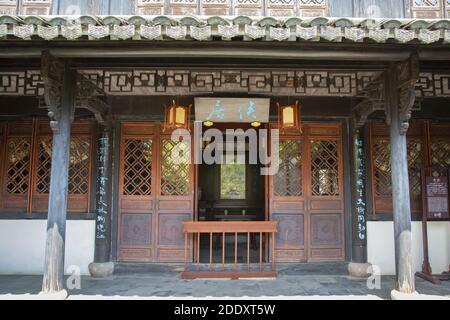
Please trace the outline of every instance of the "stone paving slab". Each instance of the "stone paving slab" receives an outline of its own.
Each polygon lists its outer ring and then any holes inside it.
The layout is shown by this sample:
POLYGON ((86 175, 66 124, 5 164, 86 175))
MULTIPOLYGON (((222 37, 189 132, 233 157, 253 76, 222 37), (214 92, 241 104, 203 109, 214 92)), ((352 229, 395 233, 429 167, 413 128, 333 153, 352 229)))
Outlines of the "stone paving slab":
MULTIPOLYGON (((369 290, 365 279, 351 278, 345 271, 344 264, 331 265, 327 264, 310 264, 306 265, 279 265, 279 275, 277 279, 227 280, 180 280, 179 268, 171 265, 166 268, 159 266, 153 268, 151 272, 142 267, 129 272, 124 268, 110 277, 103 279, 97 279, 86 276, 81 276, 81 290, 68 290, 69 299, 168 299, 191 299, 200 298, 233 299, 247 297, 251 299, 355 299, 390 299, 390 293, 394 286, 394 276, 382 276, 380 289, 369 290)), ((43 276, 20 275, 0 276, 0 299, 34 299, 40 290, 43 276)), ((450 282, 444 282, 440 285, 434 285, 416 277, 417 291, 421 294, 431 295, 450 298, 450 282)))

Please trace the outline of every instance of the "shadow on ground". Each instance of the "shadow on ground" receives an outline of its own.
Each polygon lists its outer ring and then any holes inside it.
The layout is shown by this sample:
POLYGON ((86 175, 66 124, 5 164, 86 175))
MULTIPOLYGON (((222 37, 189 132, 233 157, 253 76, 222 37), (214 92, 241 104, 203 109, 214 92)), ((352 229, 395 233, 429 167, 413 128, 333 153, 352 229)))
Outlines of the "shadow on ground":
MULTIPOLYGON (((192 297, 196 298, 213 297, 228 297, 232 298, 245 297, 272 297, 331 296, 354 297, 374 296, 384 299, 390 299, 390 292, 394 286, 394 277, 382 276, 380 289, 368 290, 366 279, 358 279, 348 276, 346 263, 325 263, 311 264, 278 265, 279 275, 277 279, 255 280, 181 280, 179 274, 183 267, 174 265, 118 265, 114 275, 104 279, 97 279, 86 276, 81 277, 81 290, 68 290, 70 295, 94 296, 99 295, 107 297, 117 296, 130 297, 192 297)), ((12 295, 35 294, 39 293, 43 276, 19 275, 10 276, 0 276, 0 295, 12 295)), ((433 285, 421 279, 416 278, 417 291, 422 294, 446 296, 450 298, 450 282, 445 282, 440 285, 433 285)))

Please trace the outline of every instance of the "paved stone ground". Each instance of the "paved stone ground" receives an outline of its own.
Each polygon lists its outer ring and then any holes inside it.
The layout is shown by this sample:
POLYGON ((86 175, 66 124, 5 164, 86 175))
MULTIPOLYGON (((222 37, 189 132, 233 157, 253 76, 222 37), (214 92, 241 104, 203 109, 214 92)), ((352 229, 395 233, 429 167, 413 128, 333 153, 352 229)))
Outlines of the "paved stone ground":
MULTIPOLYGON (((211 297, 222 298, 226 297, 233 298, 247 297, 251 298, 264 297, 271 298, 294 297, 298 298, 316 296, 327 298, 358 299, 356 298, 390 299, 390 292, 394 286, 394 277, 384 276, 381 281, 381 289, 375 290, 368 290, 365 279, 357 279, 349 277, 347 271, 347 264, 314 264, 278 265, 279 277, 274 280, 269 279, 263 280, 181 280, 178 275, 183 266, 167 265, 118 265, 115 274, 107 279, 95 279, 88 276, 83 276, 81 282, 81 290, 69 290, 69 298, 74 299, 95 296, 99 298, 115 298, 119 296, 123 298, 149 297, 160 298, 170 297, 175 298, 204 298, 211 297)), ((23 295, 33 295, 39 293, 43 276, 17 275, 12 276, 0 276, 0 299, 23 295)), ((442 296, 450 298, 450 282, 445 282, 437 286, 420 279, 416 278, 417 291, 421 294, 442 296)))

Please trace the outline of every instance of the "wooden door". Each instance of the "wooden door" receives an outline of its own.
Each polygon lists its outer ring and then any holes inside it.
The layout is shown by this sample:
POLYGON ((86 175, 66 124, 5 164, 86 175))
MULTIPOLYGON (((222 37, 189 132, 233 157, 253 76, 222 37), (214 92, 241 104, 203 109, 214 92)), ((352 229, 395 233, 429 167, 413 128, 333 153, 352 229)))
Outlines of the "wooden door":
POLYGON ((151 262, 179 262, 184 261, 184 240, 182 228, 182 221, 192 220, 193 208, 193 171, 188 156, 176 162, 172 157, 172 150, 181 144, 187 145, 186 141, 172 141, 171 136, 161 133, 161 125, 149 122, 128 122, 121 125, 119 185, 118 261, 151 262))
POLYGON ((344 209, 342 147, 342 136, 340 124, 309 123, 304 125, 302 134, 280 134, 279 152, 280 166, 277 174, 269 178, 269 206, 271 219, 279 222, 276 244, 276 256, 278 261, 294 262, 305 261, 339 261, 344 259, 344 209))
MULTIPOLYGON (((158 164, 156 205, 155 214, 155 220, 157 229, 156 246, 157 254, 156 259, 161 262, 181 262, 185 260, 185 256, 183 226, 183 221, 189 221, 193 220, 194 197, 194 183, 193 166, 191 163, 191 150, 189 140, 177 141, 172 140, 170 135, 164 134, 159 137, 158 150, 159 162, 158 164), (174 155, 180 155, 174 160, 174 155)), ((183 139, 190 139, 188 136, 183 139)))

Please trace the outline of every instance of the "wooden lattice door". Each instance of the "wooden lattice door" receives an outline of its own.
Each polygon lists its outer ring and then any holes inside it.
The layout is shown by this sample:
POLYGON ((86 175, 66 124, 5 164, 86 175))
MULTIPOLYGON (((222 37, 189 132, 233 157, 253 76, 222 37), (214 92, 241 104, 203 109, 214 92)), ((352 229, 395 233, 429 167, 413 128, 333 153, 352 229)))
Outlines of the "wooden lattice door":
POLYGON ((341 128, 339 124, 326 124, 310 123, 304 125, 302 134, 281 133, 279 147, 279 170, 277 174, 269 178, 269 204, 271 220, 279 221, 276 243, 276 257, 278 261, 294 262, 299 261, 339 261, 344 259, 344 238, 343 234, 344 216, 342 166, 342 145, 341 128))
POLYGON ((172 141, 170 135, 165 135, 160 132, 162 126, 149 122, 132 123, 123 123, 121 130, 121 135, 119 185, 119 214, 118 261, 135 261, 152 262, 164 261, 179 262, 184 261, 184 241, 182 227, 182 222, 186 220, 192 220, 193 212, 193 181, 192 166, 188 157, 173 160, 172 151, 186 150, 187 142, 183 141, 172 141))

